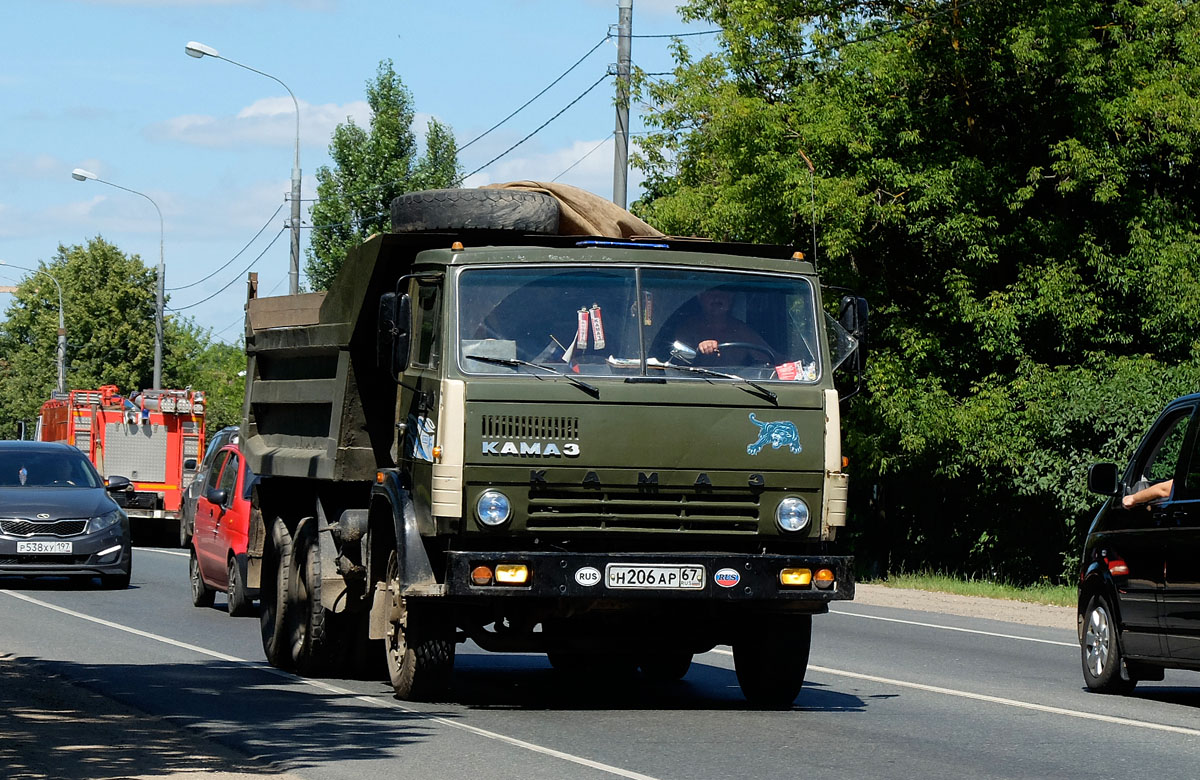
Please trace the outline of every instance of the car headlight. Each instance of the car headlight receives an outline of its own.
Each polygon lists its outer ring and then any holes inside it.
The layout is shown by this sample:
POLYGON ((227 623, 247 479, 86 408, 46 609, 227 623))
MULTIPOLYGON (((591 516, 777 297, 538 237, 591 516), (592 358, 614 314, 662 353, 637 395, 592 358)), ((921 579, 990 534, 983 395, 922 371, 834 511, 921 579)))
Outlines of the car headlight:
POLYGON ((486 490, 480 496, 476 504, 476 513, 478 518, 484 525, 493 527, 501 525, 508 521, 511 515, 511 504, 507 496, 496 490, 486 490))
POLYGON ((107 513, 90 519, 87 526, 88 533, 99 531, 119 523, 122 517, 122 513, 119 508, 107 513))
POLYGON ((787 532, 799 532, 808 526, 810 518, 810 511, 803 499, 796 497, 787 497, 782 500, 776 510, 775 516, 776 522, 780 529, 787 532))

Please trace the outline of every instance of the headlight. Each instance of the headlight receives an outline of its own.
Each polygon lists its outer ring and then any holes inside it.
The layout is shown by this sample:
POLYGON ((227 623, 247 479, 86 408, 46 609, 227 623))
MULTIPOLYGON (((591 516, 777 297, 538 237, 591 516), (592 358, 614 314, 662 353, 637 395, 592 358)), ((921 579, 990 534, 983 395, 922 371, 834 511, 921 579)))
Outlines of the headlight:
POLYGON ((503 493, 493 490, 486 490, 480 496, 476 505, 476 514, 481 523, 488 526, 498 526, 507 522, 511 515, 511 505, 509 499, 503 493))
POLYGON ((103 515, 91 518, 88 523, 87 530, 89 533, 99 531, 119 523, 122 517, 122 511, 117 509, 103 515))
POLYGON ((810 514, 807 504, 801 499, 797 497, 786 497, 780 503, 775 514, 776 524, 785 532, 797 532, 806 528, 809 524, 810 514))

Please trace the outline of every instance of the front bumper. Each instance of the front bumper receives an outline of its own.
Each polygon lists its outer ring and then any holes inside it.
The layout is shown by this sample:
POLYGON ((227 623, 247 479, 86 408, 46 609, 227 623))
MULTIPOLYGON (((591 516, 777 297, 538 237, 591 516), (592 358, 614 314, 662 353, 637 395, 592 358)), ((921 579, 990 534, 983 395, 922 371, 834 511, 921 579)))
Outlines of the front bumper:
POLYGON ((491 598, 542 598, 604 600, 646 599, 718 602, 804 602, 821 604, 836 600, 851 600, 854 595, 853 558, 849 556, 814 556, 660 553, 573 553, 473 552, 455 551, 449 553, 445 594, 456 597, 491 598), (644 583, 638 587, 610 587, 609 566, 631 566, 657 567, 702 566, 701 586, 686 589, 657 587, 644 583), (471 578, 472 569, 481 565, 494 567, 501 563, 526 565, 529 569, 529 582, 524 585, 475 585, 471 578), (835 577, 829 588, 784 586, 780 582, 780 571, 785 568, 805 568, 814 573, 821 569, 830 569, 835 577))
POLYGON ((95 533, 66 537, 39 535, 24 537, 0 536, 0 575, 31 576, 52 576, 120 574, 129 569, 131 564, 131 545, 127 529, 121 523, 95 533), (69 541, 73 544, 71 552, 62 554, 33 554, 17 552, 17 543, 25 541, 69 541))

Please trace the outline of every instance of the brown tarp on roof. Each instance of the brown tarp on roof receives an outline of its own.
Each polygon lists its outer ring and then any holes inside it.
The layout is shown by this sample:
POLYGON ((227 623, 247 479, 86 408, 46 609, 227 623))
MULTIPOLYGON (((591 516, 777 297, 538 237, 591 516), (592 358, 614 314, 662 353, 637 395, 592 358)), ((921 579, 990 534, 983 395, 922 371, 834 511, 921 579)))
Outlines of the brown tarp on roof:
POLYGON ((617 238, 650 237, 660 237, 664 235, 645 222, 611 202, 578 187, 554 182, 540 182, 528 180, 484 185, 485 189, 511 189, 538 192, 549 195, 559 201, 561 212, 558 233, 562 235, 590 235, 617 238))

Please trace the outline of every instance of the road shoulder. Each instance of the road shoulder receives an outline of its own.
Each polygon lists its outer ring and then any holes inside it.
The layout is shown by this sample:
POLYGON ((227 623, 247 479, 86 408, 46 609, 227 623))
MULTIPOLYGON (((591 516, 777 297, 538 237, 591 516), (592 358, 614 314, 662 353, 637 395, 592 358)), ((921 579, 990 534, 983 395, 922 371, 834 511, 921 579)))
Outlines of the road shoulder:
POLYGON ((881 585, 855 584, 855 602, 867 605, 996 620, 1026 625, 1065 629, 1074 632, 1076 625, 1076 610, 1071 608, 973 596, 967 596, 928 591, 894 588, 881 585))

